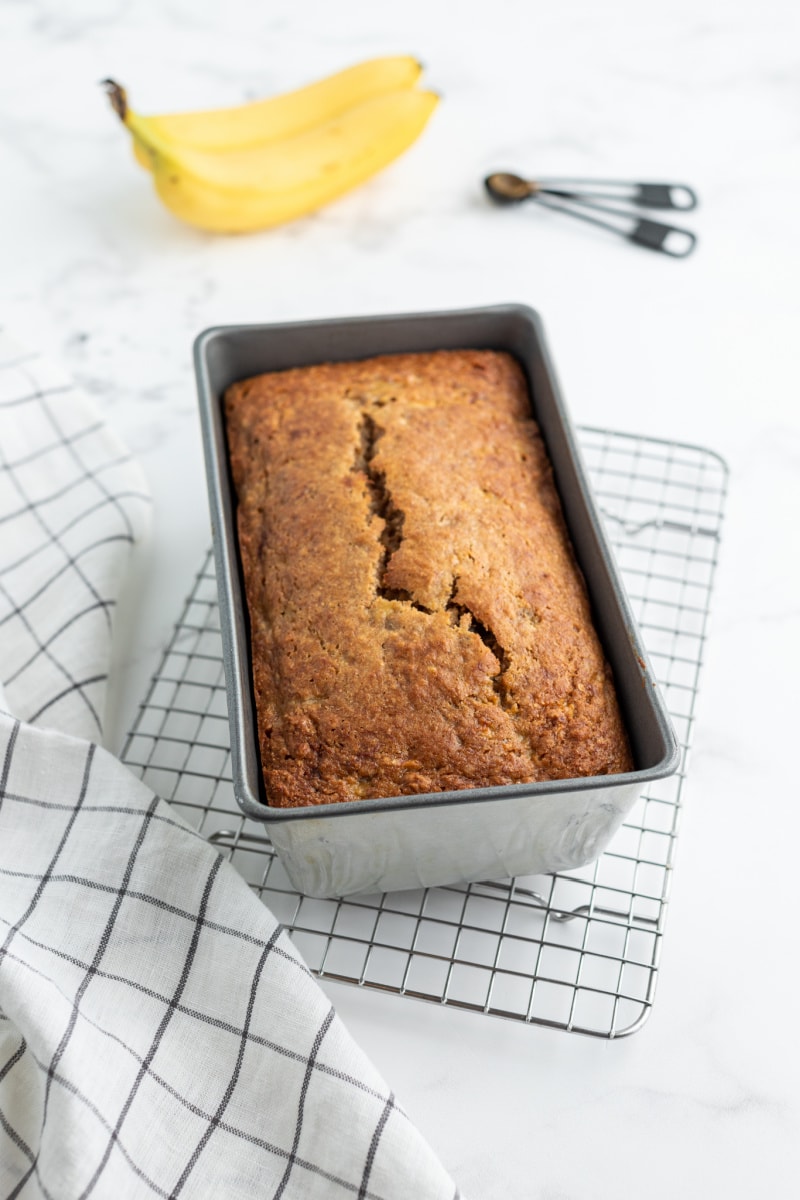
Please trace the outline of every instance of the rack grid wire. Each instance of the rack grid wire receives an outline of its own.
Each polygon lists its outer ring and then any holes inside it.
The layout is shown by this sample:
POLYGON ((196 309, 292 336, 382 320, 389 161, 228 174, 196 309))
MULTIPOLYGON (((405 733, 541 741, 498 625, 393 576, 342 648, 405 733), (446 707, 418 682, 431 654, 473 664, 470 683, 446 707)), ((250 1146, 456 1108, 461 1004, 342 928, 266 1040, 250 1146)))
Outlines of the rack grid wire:
POLYGON ((639 1030, 653 1004, 726 492, 727 470, 723 461, 708 449, 583 426, 578 432, 584 459, 653 666, 682 748, 679 772, 647 788, 601 858, 588 867, 558 874, 327 900, 312 899, 295 892, 261 824, 243 817, 234 798, 224 676, 213 557, 208 553, 125 745, 122 758, 229 859, 290 934, 311 969, 318 977, 609 1039, 639 1030))

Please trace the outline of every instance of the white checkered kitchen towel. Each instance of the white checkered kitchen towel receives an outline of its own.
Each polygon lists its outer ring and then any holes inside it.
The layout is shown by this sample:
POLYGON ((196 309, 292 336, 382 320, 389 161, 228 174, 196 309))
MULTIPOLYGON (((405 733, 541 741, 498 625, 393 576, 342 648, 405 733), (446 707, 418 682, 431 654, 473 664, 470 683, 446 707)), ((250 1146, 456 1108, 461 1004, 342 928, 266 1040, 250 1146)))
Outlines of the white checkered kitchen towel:
POLYGON ((453 1200, 457 1189, 368 1060, 350 1038, 286 936, 228 863, 100 745, 114 606, 131 546, 146 524, 150 504, 139 471, 67 380, 0 334, 0 842, 0 1197, 6 1198, 249 1197, 453 1200))

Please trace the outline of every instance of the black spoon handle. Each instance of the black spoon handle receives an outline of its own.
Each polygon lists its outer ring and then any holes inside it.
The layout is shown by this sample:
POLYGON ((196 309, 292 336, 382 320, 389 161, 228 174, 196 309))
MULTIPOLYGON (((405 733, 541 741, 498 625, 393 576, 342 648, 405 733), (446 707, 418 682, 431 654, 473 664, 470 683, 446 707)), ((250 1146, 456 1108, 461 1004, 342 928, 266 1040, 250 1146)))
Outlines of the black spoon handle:
POLYGON ((681 211, 691 211, 698 206, 698 196, 692 188, 684 184, 646 182, 628 182, 608 180, 564 179, 542 179, 535 181, 539 190, 548 194, 577 199, 582 197, 623 201, 640 207, 681 211))
POLYGON ((692 253, 697 241, 696 236, 688 230, 639 216, 639 214, 573 197, 569 198, 558 198, 541 192, 532 197, 540 205, 589 222, 606 229, 636 244, 672 257, 683 258, 692 253), (601 212, 616 219, 607 220, 594 216, 593 212, 601 212))

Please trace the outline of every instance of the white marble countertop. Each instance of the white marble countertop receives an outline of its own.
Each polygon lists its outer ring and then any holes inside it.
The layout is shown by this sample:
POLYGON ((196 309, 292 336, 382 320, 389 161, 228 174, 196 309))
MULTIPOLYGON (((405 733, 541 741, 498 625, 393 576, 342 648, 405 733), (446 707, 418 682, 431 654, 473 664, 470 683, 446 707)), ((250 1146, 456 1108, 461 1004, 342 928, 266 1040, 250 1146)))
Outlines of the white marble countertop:
POLYGON ((800 600, 796 525, 800 471, 798 246, 800 21, 791 0, 765 0, 758 6, 679 0, 657 10, 628 0, 568 0, 560 5, 409 0, 391 5, 184 0, 119 5, 92 0, 4 4, 0 20, 0 226, 3 230, 0 316, 18 335, 62 360, 143 462, 155 500, 154 532, 125 607, 110 742, 119 747, 210 539, 191 363, 192 338, 208 325, 522 301, 542 313, 568 401, 576 421, 711 446, 731 464, 731 487, 656 1001, 645 1029, 618 1042, 598 1041, 327 984, 341 1014, 469 1196, 489 1200, 797 1195, 800 1055, 795 1018, 798 936, 794 852, 800 833, 798 789, 787 750, 796 741, 800 600), (213 238, 180 226, 158 205, 97 85, 108 74, 125 82, 141 110, 210 106, 286 89, 373 54, 407 51, 418 54, 444 100, 420 143, 381 176, 317 215, 280 230, 239 239, 213 238), (698 189, 703 205, 685 221, 700 234, 699 250, 687 261, 672 261, 533 207, 501 211, 483 201, 481 177, 502 166, 543 174, 686 180, 698 189))

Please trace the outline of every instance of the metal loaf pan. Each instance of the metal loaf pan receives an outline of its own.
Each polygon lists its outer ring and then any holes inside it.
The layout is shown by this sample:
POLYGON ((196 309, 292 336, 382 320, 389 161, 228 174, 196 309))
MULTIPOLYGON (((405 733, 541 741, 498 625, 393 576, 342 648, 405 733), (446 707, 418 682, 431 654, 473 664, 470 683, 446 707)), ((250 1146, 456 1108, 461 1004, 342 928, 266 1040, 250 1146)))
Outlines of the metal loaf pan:
POLYGON ((679 758, 678 746, 654 680, 600 522, 550 360, 539 315, 523 305, 508 305, 470 310, 339 319, 296 323, 211 328, 195 342, 195 361, 210 500, 232 746, 233 783, 238 802, 246 816, 263 822, 295 888, 308 895, 322 897, 433 886, 564 870, 581 866, 599 856, 647 783, 675 772, 679 758), (327 361, 358 359, 380 354, 452 348, 491 348, 511 352, 526 369, 533 413, 545 439, 573 544, 590 593, 596 626, 611 664, 637 767, 628 774, 356 801, 295 809, 269 808, 262 781, 249 657, 248 621, 237 548, 235 497, 229 471, 222 407, 222 395, 231 383, 260 373, 327 361))

